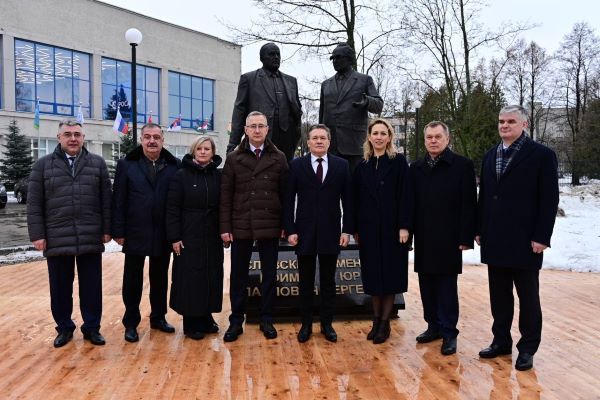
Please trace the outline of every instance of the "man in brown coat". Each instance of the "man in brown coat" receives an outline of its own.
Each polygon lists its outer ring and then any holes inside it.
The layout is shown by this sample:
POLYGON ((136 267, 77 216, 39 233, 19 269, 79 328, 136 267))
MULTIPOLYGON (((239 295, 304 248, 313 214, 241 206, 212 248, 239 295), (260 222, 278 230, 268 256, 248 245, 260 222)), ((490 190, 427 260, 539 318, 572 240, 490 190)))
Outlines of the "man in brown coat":
POLYGON ((224 336, 224 341, 228 342, 235 341, 243 331, 242 325, 245 317, 246 289, 253 244, 256 240, 260 258, 262 275, 261 294, 262 299, 260 328, 267 339, 277 338, 277 332, 273 325, 272 316, 272 307, 275 296, 276 268, 279 239, 281 235, 281 206, 288 167, 286 156, 266 138, 269 129, 266 116, 254 110, 246 118, 245 137, 237 148, 227 156, 222 174, 221 189, 220 222, 221 237, 225 244, 231 243, 230 299, 232 312, 229 318, 230 325, 224 336))

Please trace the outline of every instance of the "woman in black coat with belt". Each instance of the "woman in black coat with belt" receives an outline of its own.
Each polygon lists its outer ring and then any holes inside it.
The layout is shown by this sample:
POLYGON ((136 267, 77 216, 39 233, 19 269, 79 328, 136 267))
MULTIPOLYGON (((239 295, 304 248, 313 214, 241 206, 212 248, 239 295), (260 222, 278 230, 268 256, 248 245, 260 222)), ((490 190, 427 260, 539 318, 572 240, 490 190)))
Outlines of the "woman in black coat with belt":
POLYGON ((210 138, 202 135, 193 142, 188 153, 183 157, 183 168, 178 171, 171 182, 168 194, 166 223, 167 227, 167 237, 172 246, 174 253, 170 302, 170 307, 183 316, 183 329, 186 336, 196 340, 202 339, 205 333, 213 333, 219 330, 210 313, 221 311, 223 288, 223 244, 220 237, 218 215, 220 192, 220 171, 216 170, 222 159, 215 153, 215 142, 210 138))
POLYGON ((410 217, 412 202, 411 186, 408 181, 408 166, 406 160, 401 154, 397 154, 392 142, 393 132, 391 125, 386 120, 377 118, 369 124, 367 137, 364 146, 364 159, 357 167, 354 174, 355 203, 357 235, 354 237, 359 244, 362 278, 364 291, 372 296, 374 318, 372 328, 366 338, 377 344, 385 342, 390 334, 390 319, 393 308, 395 294, 407 292, 408 276, 408 260, 410 217))

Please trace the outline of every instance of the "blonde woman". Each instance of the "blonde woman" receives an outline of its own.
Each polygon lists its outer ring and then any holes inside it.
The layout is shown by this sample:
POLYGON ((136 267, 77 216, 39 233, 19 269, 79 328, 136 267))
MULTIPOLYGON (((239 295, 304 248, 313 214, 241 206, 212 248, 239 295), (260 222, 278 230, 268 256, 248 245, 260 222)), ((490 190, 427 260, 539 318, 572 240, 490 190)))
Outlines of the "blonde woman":
POLYGON ((390 319, 393 310, 395 294, 407 292, 410 217, 412 206, 412 195, 408 175, 408 166, 405 158, 396 152, 393 142, 393 129, 387 120, 379 118, 370 122, 366 139, 364 143, 364 158, 355 170, 353 183, 355 191, 356 227, 357 232, 355 238, 359 245, 364 292, 371 295, 374 315, 372 328, 366 338, 377 344, 385 342, 390 334, 390 319))

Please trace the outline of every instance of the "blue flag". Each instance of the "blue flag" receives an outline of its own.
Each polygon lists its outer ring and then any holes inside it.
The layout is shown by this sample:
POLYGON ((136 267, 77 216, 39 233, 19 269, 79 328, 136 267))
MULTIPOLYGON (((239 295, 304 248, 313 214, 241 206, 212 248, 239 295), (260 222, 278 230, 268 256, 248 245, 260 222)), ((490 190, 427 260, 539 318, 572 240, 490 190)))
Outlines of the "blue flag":
POLYGON ((40 122, 40 115, 39 104, 39 100, 36 100, 35 112, 34 119, 34 129, 39 130, 40 122))

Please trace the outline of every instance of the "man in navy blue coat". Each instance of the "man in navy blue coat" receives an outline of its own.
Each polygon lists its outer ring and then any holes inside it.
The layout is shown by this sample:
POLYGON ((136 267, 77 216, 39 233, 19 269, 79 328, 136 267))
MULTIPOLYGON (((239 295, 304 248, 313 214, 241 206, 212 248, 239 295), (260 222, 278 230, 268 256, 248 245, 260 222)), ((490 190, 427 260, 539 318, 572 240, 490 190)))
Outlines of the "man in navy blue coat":
POLYGON ((494 321, 492 326, 493 338, 492 344, 478 353, 484 359, 512 353, 512 338, 510 333, 514 309, 513 284, 519 297, 519 329, 522 337, 516 345, 519 353, 515 366, 517 370, 527 370, 533 367, 533 357, 541 342, 542 315, 539 294, 539 271, 542 265, 544 251, 550 244, 559 200, 558 189, 557 158, 552 150, 530 139, 524 132, 528 125, 526 110, 520 106, 506 106, 499 112, 498 128, 502 142, 487 152, 482 163, 478 209, 478 233, 475 239, 481 247, 481 260, 488 265, 488 270, 491 310, 494 321))
POLYGON ((302 326, 298 334, 298 342, 307 342, 312 332, 312 307, 317 255, 319 260, 321 303, 320 308, 321 330, 327 340, 337 342, 337 335, 332 326, 334 301, 336 292, 335 271, 340 248, 348 245, 350 232, 354 232, 353 224, 351 176, 348 162, 341 158, 327 153, 331 142, 331 135, 328 127, 320 123, 309 128, 307 143, 310 153, 291 162, 287 187, 284 202, 284 228, 291 246, 295 246, 299 270, 300 310, 302 321, 302 326), (340 200, 343 208, 343 216, 340 207, 340 200))
POLYGON ((141 320, 139 307, 143 289, 143 273, 145 258, 149 256, 150 299, 151 309, 150 322, 151 328, 171 333, 176 330, 166 321, 167 305, 168 271, 171 253, 171 245, 166 238, 165 216, 167 195, 170 181, 182 163, 163 147, 164 135, 161 126, 149 122, 141 128, 141 145, 118 161, 115 175, 112 208, 112 220, 111 227, 114 240, 123 247, 125 255, 122 296, 125 306, 125 313, 122 320, 125 327, 125 341, 134 342, 140 340, 136 329, 141 320))

